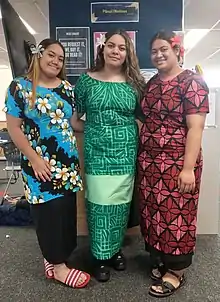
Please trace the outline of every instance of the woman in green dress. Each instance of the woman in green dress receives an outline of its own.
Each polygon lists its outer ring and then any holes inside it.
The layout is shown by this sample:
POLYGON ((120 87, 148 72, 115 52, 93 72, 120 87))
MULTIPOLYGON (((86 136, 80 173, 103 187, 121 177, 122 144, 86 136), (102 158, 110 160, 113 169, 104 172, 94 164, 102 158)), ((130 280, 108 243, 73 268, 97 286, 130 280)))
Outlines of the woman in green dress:
POLYGON ((135 117, 135 113, 145 85, 144 79, 141 75, 137 59, 132 41, 126 32, 119 30, 105 35, 105 41, 98 46, 96 64, 89 72, 80 76, 75 87, 75 99, 79 116, 86 114, 84 155, 85 159, 86 201, 87 216, 91 247, 91 251, 94 258, 94 276, 99 281, 108 281, 110 277, 109 265, 117 270, 124 270, 126 266, 126 261, 120 249, 126 231, 134 184, 138 137, 138 129, 135 117))

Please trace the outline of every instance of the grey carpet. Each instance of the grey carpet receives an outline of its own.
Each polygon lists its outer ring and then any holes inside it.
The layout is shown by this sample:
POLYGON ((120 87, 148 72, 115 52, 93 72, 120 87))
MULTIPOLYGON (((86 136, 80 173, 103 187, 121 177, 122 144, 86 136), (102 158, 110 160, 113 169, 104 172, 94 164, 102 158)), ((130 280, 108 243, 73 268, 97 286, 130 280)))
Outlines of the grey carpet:
MULTIPOLYGON (((57 302, 80 301, 99 302, 110 301, 129 302, 162 301, 159 299, 153 298, 148 295, 148 288, 151 282, 148 276, 148 259, 146 253, 144 252, 141 238, 135 236, 126 238, 124 252, 128 260, 128 267, 126 272, 112 272, 111 279, 108 283, 100 284, 93 279, 87 288, 79 290, 72 289, 50 280, 45 280, 43 273, 42 260, 34 231, 29 228, 12 228, 0 227, 0 301, 3 302, 57 302)), ((195 302, 220 301, 220 282, 220 239, 216 236, 199 236, 197 244, 197 250, 193 265, 187 272, 187 284, 172 297, 162 300, 167 302, 171 301, 180 302, 186 301, 195 302)), ((70 259, 70 266, 75 266, 88 270, 92 269, 88 250, 88 240, 84 237, 80 237, 78 241, 78 248, 70 259)))

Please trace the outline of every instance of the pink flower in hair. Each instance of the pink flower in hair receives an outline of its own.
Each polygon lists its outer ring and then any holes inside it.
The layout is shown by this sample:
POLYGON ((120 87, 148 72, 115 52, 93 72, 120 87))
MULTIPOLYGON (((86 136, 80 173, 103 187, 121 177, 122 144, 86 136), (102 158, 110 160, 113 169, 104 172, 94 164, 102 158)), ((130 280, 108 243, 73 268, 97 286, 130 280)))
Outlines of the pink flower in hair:
POLYGON ((178 46, 180 51, 180 57, 183 57, 184 55, 184 47, 182 46, 182 42, 180 36, 174 36, 174 37, 170 39, 172 48, 175 48, 173 47, 178 46))

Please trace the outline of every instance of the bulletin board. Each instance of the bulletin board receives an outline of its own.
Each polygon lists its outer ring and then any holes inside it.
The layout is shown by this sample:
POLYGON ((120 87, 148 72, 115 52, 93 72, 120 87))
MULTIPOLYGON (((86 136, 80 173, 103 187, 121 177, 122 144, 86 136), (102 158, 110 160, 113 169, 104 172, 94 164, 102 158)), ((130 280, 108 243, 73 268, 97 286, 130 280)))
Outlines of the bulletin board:
MULTIPOLYGON (((182 30, 182 24, 183 0, 147 0, 143 0, 126 2, 118 1, 102 1, 98 2, 89 0, 77 1, 77 6, 73 0, 49 0, 50 29, 50 34, 53 38, 57 38, 57 28, 88 28, 89 33, 87 49, 89 53, 89 67, 94 63, 94 33, 110 31, 117 29, 123 29, 127 31, 131 31, 135 33, 135 46, 141 69, 145 69, 152 68, 150 57, 149 43, 153 35, 160 30, 182 30)), ((76 81, 81 71, 86 70, 83 67, 80 72, 69 75, 69 80, 73 85, 76 81)), ((83 57, 82 50, 82 46, 79 50, 79 56, 83 57)), ((80 38, 87 38, 87 33, 83 32, 85 36, 80 38)))

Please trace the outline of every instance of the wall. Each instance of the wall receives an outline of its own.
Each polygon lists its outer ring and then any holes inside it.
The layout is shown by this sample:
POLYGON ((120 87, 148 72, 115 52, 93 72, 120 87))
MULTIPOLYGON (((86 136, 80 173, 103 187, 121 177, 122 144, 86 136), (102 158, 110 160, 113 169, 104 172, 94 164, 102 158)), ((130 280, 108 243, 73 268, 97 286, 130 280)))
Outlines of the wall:
POLYGON ((204 166, 202 178, 201 190, 199 202, 198 225, 198 234, 219 234, 219 210, 220 176, 220 89, 219 87, 216 97, 216 127, 212 127, 205 129, 203 137, 203 144, 204 166))
POLYGON ((5 114, 2 110, 4 106, 5 97, 6 93, 6 91, 12 79, 11 69, 0 69, 0 77, 1 81, 0 90, 0 123, 4 121, 5 121, 5 114))
MULTIPOLYGON (((154 33, 162 29, 171 30, 182 30, 182 13, 183 9, 182 4, 183 0, 140 0, 140 22, 136 23, 124 23, 92 24, 90 21, 90 3, 97 1, 84 0, 80 1, 66 0, 61 1, 59 0, 50 0, 49 3, 50 27, 50 33, 52 37, 56 38, 56 28, 61 26, 66 27, 91 27, 91 63, 93 58, 93 32, 98 31, 107 31, 119 28, 122 28, 128 30, 136 31, 136 48, 141 68, 150 68, 151 66, 149 51, 149 43, 154 33)), ((75 82, 76 78, 70 78, 70 82, 75 82)), ((99 1, 102 2, 110 2, 108 1, 99 1)), ((112 1, 115 2, 122 2, 120 1, 112 1)))

